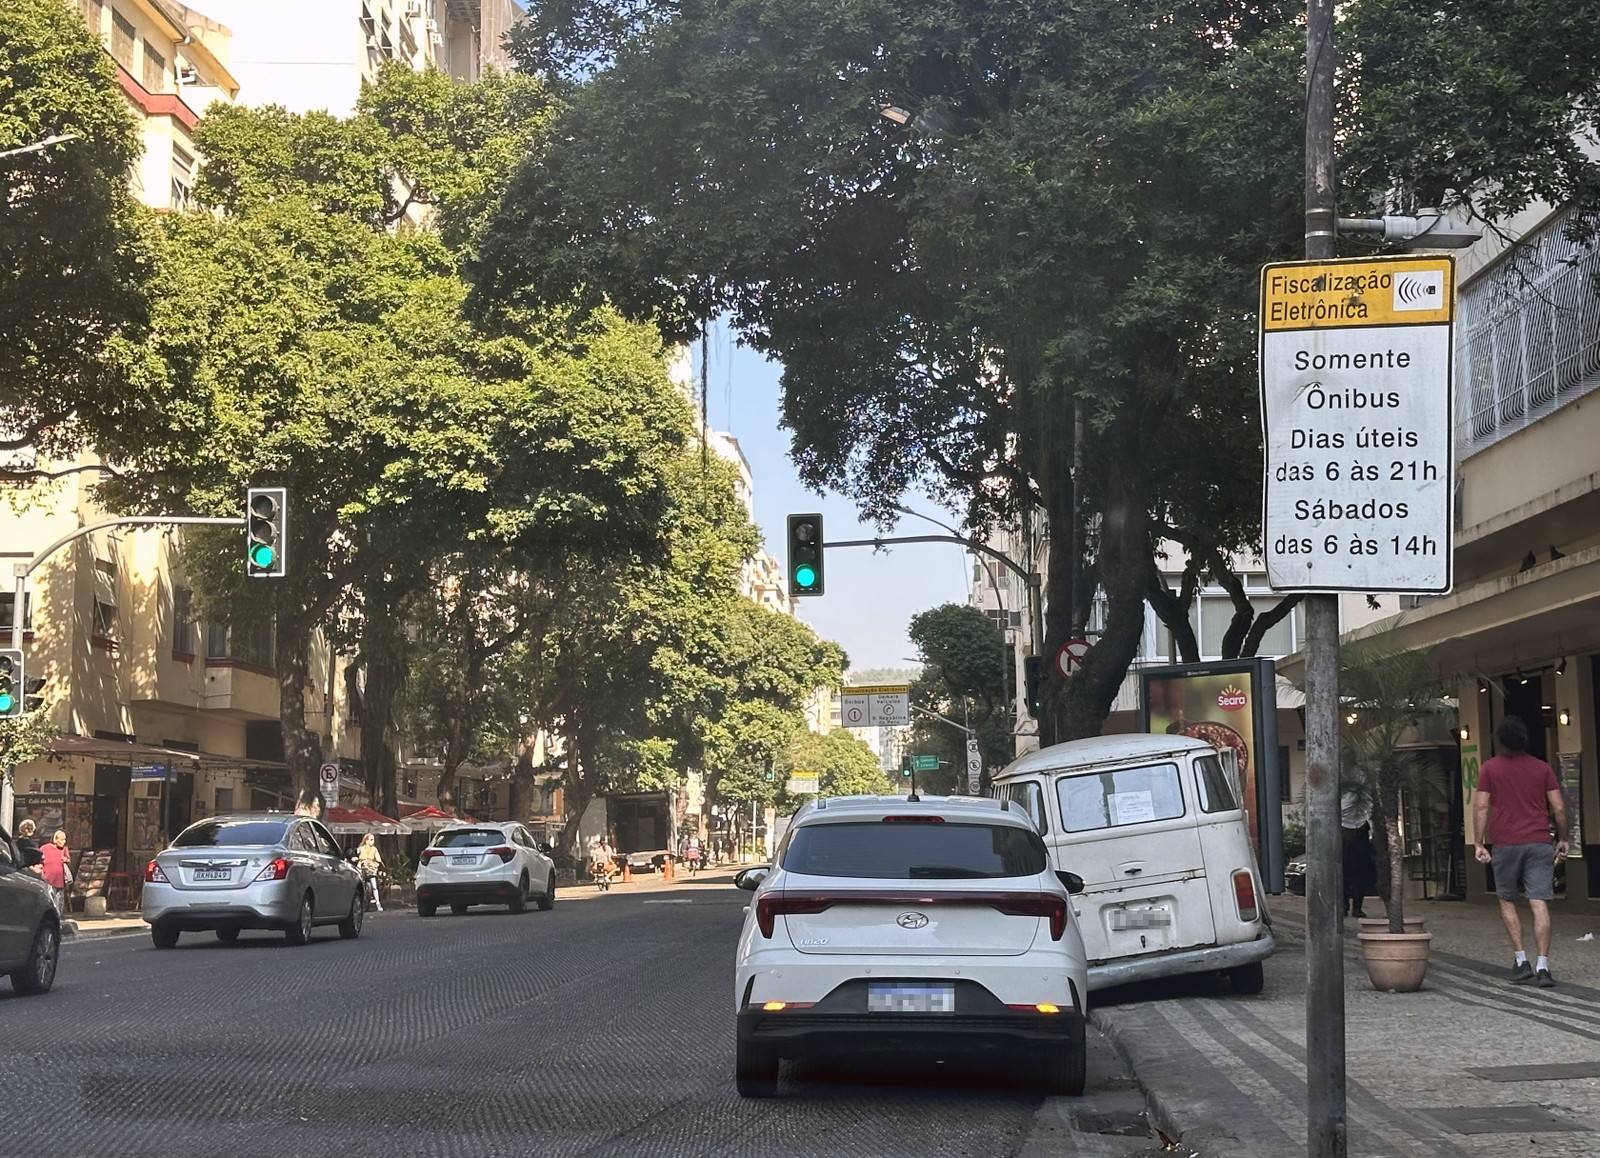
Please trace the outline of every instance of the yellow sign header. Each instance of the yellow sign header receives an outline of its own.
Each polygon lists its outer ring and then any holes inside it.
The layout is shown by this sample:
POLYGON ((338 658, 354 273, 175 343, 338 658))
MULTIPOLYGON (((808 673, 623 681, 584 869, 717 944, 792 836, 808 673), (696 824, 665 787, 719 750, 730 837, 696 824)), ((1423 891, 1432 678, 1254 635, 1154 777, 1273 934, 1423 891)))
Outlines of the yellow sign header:
POLYGON ((851 686, 843 687, 840 692, 841 696, 895 696, 908 694, 910 685, 874 685, 872 686, 851 686))
POLYGON ((1319 262, 1276 263, 1263 267, 1261 289, 1261 327, 1263 331, 1326 329, 1378 326, 1449 324, 1453 319, 1455 290, 1453 258, 1433 255, 1398 255, 1319 262))

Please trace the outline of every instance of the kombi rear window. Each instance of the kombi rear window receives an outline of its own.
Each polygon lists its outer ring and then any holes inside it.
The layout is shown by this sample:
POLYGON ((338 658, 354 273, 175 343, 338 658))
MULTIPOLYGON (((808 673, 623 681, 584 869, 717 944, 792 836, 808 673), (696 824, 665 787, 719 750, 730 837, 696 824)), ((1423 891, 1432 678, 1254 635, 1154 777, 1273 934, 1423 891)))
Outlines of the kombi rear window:
POLYGON ((1182 817, 1185 810, 1178 765, 1168 762, 1059 777, 1056 784, 1064 826, 1068 832, 1085 832, 1182 817))
POLYGON ((897 880, 998 878, 1035 875, 1045 870, 1047 858, 1042 840, 1036 833, 1011 825, 989 825, 978 823, 890 823, 876 822, 807 824, 791 830, 781 862, 785 871, 809 875, 897 880))

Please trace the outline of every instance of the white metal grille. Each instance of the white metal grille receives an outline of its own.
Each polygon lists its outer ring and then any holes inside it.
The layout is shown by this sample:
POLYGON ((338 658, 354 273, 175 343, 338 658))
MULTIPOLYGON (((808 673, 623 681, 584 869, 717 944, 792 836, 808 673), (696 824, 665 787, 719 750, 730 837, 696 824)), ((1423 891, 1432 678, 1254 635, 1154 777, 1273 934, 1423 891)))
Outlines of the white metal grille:
POLYGON ((1461 295, 1458 360, 1461 376, 1457 408, 1460 457, 1467 457, 1600 386, 1600 303, 1595 280, 1600 271, 1600 249, 1571 243, 1563 234, 1571 211, 1556 216, 1522 242, 1504 263, 1469 286, 1461 295))

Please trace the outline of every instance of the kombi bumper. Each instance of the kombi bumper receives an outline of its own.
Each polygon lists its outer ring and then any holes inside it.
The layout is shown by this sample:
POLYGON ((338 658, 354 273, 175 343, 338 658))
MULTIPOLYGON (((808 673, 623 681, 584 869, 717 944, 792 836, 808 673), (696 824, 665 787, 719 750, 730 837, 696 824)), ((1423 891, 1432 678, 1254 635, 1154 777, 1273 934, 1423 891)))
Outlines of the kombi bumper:
POLYGON ((1094 992, 1125 984, 1187 974, 1227 970, 1265 960, 1275 952, 1276 945, 1270 932, 1253 941, 1123 959, 1089 965, 1088 990, 1094 992))

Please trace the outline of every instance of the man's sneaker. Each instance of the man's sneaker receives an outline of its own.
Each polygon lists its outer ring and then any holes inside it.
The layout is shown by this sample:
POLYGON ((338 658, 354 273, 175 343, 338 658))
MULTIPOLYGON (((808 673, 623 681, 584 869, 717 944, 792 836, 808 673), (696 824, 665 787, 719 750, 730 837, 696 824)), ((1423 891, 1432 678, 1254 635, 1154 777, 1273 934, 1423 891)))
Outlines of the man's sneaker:
POLYGON ((1537 970, 1537 983, 1539 987, 1546 988, 1554 987, 1556 985, 1549 968, 1537 970))
POLYGON ((1514 984, 1525 984, 1531 982, 1535 979, 1535 972, 1531 963, 1525 960, 1514 964, 1510 980, 1514 984))

